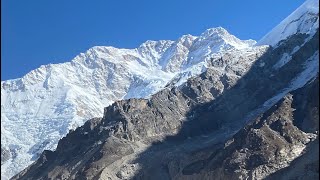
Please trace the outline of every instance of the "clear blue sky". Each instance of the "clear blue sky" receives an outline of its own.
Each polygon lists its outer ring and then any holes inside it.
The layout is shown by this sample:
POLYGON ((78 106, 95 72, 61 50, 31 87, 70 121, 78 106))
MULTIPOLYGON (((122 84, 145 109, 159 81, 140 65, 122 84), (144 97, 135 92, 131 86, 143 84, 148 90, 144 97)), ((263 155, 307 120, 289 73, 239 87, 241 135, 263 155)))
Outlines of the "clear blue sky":
POLYGON ((126 48, 133 48, 147 40, 169 39, 174 40, 184 34, 198 35, 208 28, 219 26, 226 28, 231 33, 242 39, 259 39, 304 2, 304 0, 1 0, 1 80, 11 79, 21 77, 33 69, 38 68, 41 64, 57 63, 69 61, 78 54, 93 46, 104 45, 126 48))

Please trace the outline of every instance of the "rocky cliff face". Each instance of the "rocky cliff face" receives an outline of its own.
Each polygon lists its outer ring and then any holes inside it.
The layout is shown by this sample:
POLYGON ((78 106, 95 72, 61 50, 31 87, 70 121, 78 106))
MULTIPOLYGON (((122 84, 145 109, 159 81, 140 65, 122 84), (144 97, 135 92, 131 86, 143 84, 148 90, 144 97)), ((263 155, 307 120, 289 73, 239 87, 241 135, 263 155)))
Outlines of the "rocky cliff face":
MULTIPOLYGON (((190 77, 195 76, 206 70, 207 64, 211 57, 216 57, 227 51, 231 54, 262 54, 266 47, 253 47, 255 40, 240 40, 220 27, 207 30, 199 36, 185 35, 175 41, 167 40, 147 41, 134 49, 121 49, 108 46, 98 46, 78 55, 70 62, 55 64, 44 65, 32 71, 21 78, 1 82, 1 144, 6 150, 2 157, 2 178, 9 178, 36 160, 44 149, 54 150, 59 140, 67 134, 69 130, 82 125, 86 120, 103 115, 103 108, 117 100, 133 98, 146 98, 162 89, 170 82, 175 86, 182 84, 190 77)), ((234 62, 226 62, 225 65, 242 67, 241 71, 246 72, 255 59, 250 61, 234 62)), ((241 75, 232 73, 237 79, 241 75)))
MULTIPOLYGON (((319 177, 318 169, 319 163, 315 155, 318 151, 319 102, 317 97, 319 93, 319 44, 318 31, 311 37, 305 34, 299 34, 293 35, 279 43, 277 47, 267 49, 261 55, 256 55, 257 60, 250 66, 250 70, 242 74, 241 78, 232 76, 235 73, 242 73, 241 69, 225 66, 225 62, 234 61, 236 57, 226 54, 219 58, 210 58, 208 69, 198 76, 190 79, 179 87, 174 87, 169 83, 165 89, 155 94, 149 99, 132 99, 117 101, 105 109, 103 118, 92 119, 60 140, 56 151, 44 151, 37 161, 12 179, 234 179, 295 178, 308 177, 312 179, 319 177), (287 54, 291 54, 289 60, 283 61, 287 54), (223 67, 226 71, 221 72, 217 65, 223 67)), ((251 55, 241 55, 237 60, 250 61, 251 55)))
POLYGON ((232 137, 223 144, 215 144, 211 147, 195 152, 196 159, 189 153, 180 165, 181 171, 174 175, 175 179, 319 179, 319 162, 318 133, 317 133, 319 126, 315 125, 319 122, 319 100, 309 100, 319 94, 319 82, 317 77, 312 83, 302 88, 292 92, 283 97, 279 102, 250 122, 232 137), (306 112, 311 115, 304 119, 304 123, 310 123, 314 125, 311 129, 306 130, 313 133, 306 133, 301 127, 296 124, 299 120, 300 112, 306 112), (184 164, 184 162, 192 162, 188 164, 184 164))
POLYGON ((257 46, 253 40, 241 41, 222 28, 209 29, 198 37, 187 35, 183 36, 176 41, 147 41, 138 48, 129 50, 110 47, 94 47, 84 54, 80 54, 71 63, 43 66, 22 78, 1 83, 2 89, 1 95, 6 98, 1 102, 5 126, 1 123, 2 132, 5 136, 1 140, 1 164, 6 170, 3 177, 9 175, 36 159, 43 149, 54 149, 58 139, 69 131, 68 135, 60 140, 55 151, 45 150, 36 162, 12 178, 15 179, 277 179, 304 178, 313 179, 318 177, 319 162, 316 158, 318 152, 319 108, 318 94, 319 54, 319 3, 315 0, 308 0, 262 39, 257 45, 269 44, 273 46, 257 46), (85 119, 100 113, 102 105, 106 107, 102 118, 95 118, 74 130, 85 119), (20 124, 18 130, 15 122, 20 124))

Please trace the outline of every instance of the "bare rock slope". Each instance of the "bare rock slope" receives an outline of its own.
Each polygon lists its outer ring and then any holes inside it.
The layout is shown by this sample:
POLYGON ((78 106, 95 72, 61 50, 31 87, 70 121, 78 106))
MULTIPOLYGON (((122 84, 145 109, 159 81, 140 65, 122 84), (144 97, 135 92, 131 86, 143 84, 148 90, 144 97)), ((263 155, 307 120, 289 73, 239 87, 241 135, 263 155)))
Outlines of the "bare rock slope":
MULTIPOLYGON (((318 99, 319 89, 318 73, 319 63, 319 30, 310 38, 305 34, 295 34, 284 40, 275 48, 270 48, 256 60, 249 71, 239 79, 233 79, 225 74, 217 76, 216 68, 209 66, 207 70, 199 76, 190 79, 179 87, 168 87, 154 95, 149 99, 132 99, 117 101, 105 109, 103 118, 92 119, 59 141, 56 151, 44 151, 38 160, 12 179, 248 179, 260 179, 276 177, 286 179, 290 177, 309 177, 313 180, 319 176, 318 169, 319 162, 314 158, 318 149, 319 103, 318 99), (291 60, 279 68, 274 67, 279 62, 284 54, 292 51, 291 60), (217 77, 222 84, 217 85, 217 77)), ((211 58, 212 64, 218 63, 220 59, 211 58)))
MULTIPOLYGON (((257 43, 270 46, 256 46, 253 41, 242 41, 229 34, 222 28, 209 29, 197 38, 187 35, 174 42, 146 42, 136 50, 121 50, 113 48, 95 48, 88 57, 84 55, 70 63, 76 65, 79 60, 87 68, 75 67, 76 71, 106 66, 111 70, 119 70, 123 72, 121 67, 128 66, 135 76, 128 75, 130 83, 122 84, 123 90, 119 95, 116 84, 123 82, 118 77, 111 74, 113 93, 118 93, 120 100, 105 108, 103 117, 90 120, 74 131, 72 127, 58 128, 60 134, 50 146, 55 145, 58 139, 70 129, 68 135, 60 140, 55 151, 45 150, 37 161, 12 178, 15 179, 232 179, 317 179, 319 175, 318 147, 319 113, 319 9, 319 3, 315 0, 308 0, 257 43), (151 79, 147 82, 141 80, 140 68, 134 65, 150 70, 151 79), (111 65, 119 59, 123 60, 121 64, 111 65), (154 80, 162 73, 164 80, 154 80), (147 94, 152 96, 147 99, 141 99, 147 94)), ((22 149, 12 146, 1 146, 1 166, 7 168, 9 174, 15 171, 10 160, 15 159, 20 165, 30 163, 28 156, 19 156, 22 149)), ((81 107, 83 113, 91 113, 85 109, 87 100, 93 100, 97 97, 92 93, 90 96, 71 96, 80 103, 71 103, 77 107, 81 107)), ((41 142, 30 149, 34 161, 40 152, 48 146, 47 137, 42 137, 41 142)), ((59 106, 57 113, 68 123, 74 116, 65 116, 63 111, 73 109, 68 106, 59 106)), ((66 81, 45 81, 43 87, 48 89, 57 82, 63 82, 53 87, 64 87, 66 81)), ((18 80, 10 83, 2 83, 2 88, 14 88, 21 85, 18 80)), ((98 82, 94 87, 99 93, 111 95, 107 89, 101 89, 98 82)), ((10 132, 1 125, 7 137, 11 137, 10 132)), ((38 111, 45 115, 48 109, 44 108, 38 111)), ((80 95, 76 87, 75 92, 70 94, 80 95)), ((50 127, 45 120, 44 127, 50 127)))

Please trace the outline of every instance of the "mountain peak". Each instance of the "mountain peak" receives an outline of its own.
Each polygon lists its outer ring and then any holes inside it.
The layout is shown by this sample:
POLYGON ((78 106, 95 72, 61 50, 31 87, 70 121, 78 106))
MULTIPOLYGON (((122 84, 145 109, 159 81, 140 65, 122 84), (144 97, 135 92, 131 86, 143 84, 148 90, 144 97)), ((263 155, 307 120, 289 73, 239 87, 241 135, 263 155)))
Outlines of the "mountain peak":
POLYGON ((69 62, 44 66, 29 73, 25 76, 17 80, 2 82, 2 97, 1 104, 3 111, 2 116, 7 117, 2 123, 5 131, 15 132, 18 126, 19 131, 13 135, 3 133, 3 138, 12 143, 2 144, 8 147, 16 147, 9 150, 13 152, 19 148, 18 156, 12 156, 5 164, 5 175, 11 176, 24 168, 37 158, 39 153, 46 149, 54 150, 59 139, 68 133, 70 129, 83 124, 88 118, 101 116, 103 108, 118 100, 132 98, 145 98, 161 90, 171 81, 174 76, 183 71, 185 75, 179 82, 184 83, 188 77, 197 75, 206 69, 206 62, 212 55, 232 48, 231 44, 237 47, 247 46, 246 44, 220 27, 209 29, 198 37, 187 34, 174 41, 170 40, 149 40, 143 43, 139 47, 131 49, 118 48, 109 46, 95 46, 80 54, 69 62), (27 131, 30 137, 21 136, 27 131), (37 127, 32 129, 29 127, 37 127))
POLYGON ((207 37, 215 35, 230 35, 228 31, 222 27, 219 26, 219 27, 210 28, 205 31, 205 32, 200 35, 206 37, 207 37))
MULTIPOLYGON (((214 28, 210 28, 201 34, 197 41, 199 42, 203 41, 208 42, 212 42, 208 44, 212 44, 213 41, 216 46, 216 44, 220 44, 220 46, 228 47, 232 47, 237 49, 241 49, 246 48, 252 46, 257 42, 251 39, 249 40, 241 40, 235 36, 231 34, 225 29, 221 27, 216 27, 214 28)), ((211 45, 207 45, 210 46, 211 48, 211 45)))
POLYGON ((143 48, 148 47, 150 48, 158 46, 162 46, 166 44, 170 44, 170 45, 175 41, 169 40, 157 40, 159 41, 152 40, 148 40, 146 41, 139 46, 139 48, 143 48))
POLYGON ((273 46, 277 45, 280 41, 287 38, 288 37, 297 33, 301 33, 310 35, 311 37, 316 31, 316 30, 319 26, 319 1, 317 0, 307 0, 299 7, 279 24, 274 28, 260 40, 257 44, 258 45, 269 45, 273 46))

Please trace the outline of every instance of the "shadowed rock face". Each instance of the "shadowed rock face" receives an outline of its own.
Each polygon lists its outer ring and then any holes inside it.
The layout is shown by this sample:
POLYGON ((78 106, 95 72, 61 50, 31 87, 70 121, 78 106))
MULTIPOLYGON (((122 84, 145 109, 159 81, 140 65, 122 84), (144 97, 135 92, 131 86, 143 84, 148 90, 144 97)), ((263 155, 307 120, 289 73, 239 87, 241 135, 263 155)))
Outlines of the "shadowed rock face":
POLYGON ((5 148, 6 147, 1 147, 1 164, 2 164, 7 161, 10 157, 10 151, 5 148))
MULTIPOLYGON (((110 106, 105 108, 104 117, 90 120, 82 126, 61 139, 55 152, 45 150, 37 161, 12 179, 246 179, 250 179, 300 177, 307 175, 311 178, 318 177, 318 160, 312 157, 317 152, 319 121, 319 103, 318 99, 319 89, 319 78, 302 79, 310 83, 293 81, 306 70, 305 63, 319 50, 318 32, 314 37, 304 44, 306 36, 302 34, 295 35, 284 41, 275 49, 270 48, 263 55, 259 56, 249 71, 240 78, 233 78, 226 73, 222 74, 212 67, 197 77, 189 79, 187 83, 177 88, 167 88, 152 96, 149 100, 143 99, 133 99, 118 101, 110 106), (291 60, 277 70, 274 66, 285 53, 291 53, 295 48, 299 49, 293 53, 291 60)), ((233 60, 225 54, 223 60, 233 60)), ((219 63, 217 59, 212 59, 212 64, 219 63)))
MULTIPOLYGON (((319 127, 313 127, 308 130, 314 133, 306 133, 301 129, 294 125, 295 118, 301 111, 313 114, 303 120, 306 122, 318 122, 319 106, 318 96, 319 92, 319 77, 314 81, 305 87, 292 92, 288 94, 277 103, 264 113, 244 127, 231 138, 218 150, 207 149, 197 152, 202 158, 183 167, 181 174, 180 172, 176 179, 261 179, 265 178, 270 179, 293 179, 297 178, 304 179, 316 179, 320 176, 318 170, 319 164, 318 146, 319 144, 317 131, 319 127), (315 99, 314 101, 307 101, 311 97, 315 99)), ((192 159, 192 156, 185 159, 192 159)))

